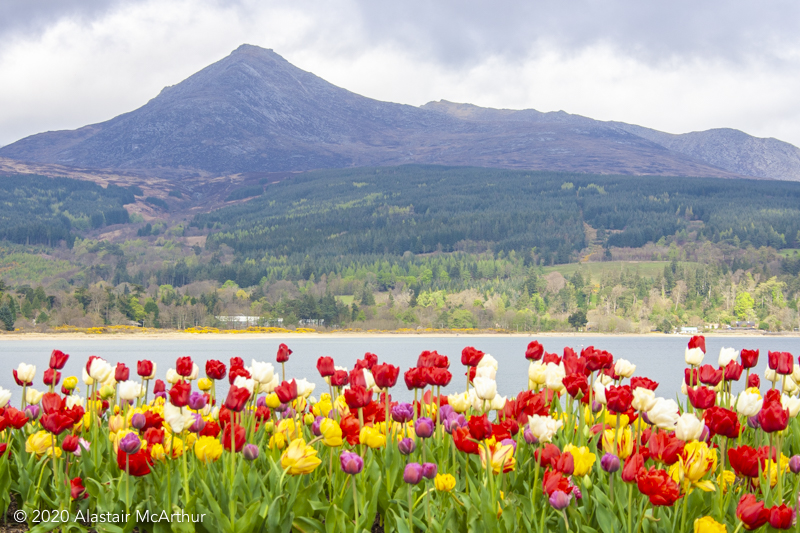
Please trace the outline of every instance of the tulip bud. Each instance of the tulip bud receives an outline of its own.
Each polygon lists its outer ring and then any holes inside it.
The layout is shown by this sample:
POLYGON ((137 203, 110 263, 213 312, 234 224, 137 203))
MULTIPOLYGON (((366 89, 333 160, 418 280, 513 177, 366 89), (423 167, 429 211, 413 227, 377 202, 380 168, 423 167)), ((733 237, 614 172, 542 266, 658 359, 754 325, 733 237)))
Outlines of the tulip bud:
POLYGON ((549 499, 550 504, 554 509, 559 511, 565 509, 569 504, 571 500, 571 496, 559 490, 555 490, 551 495, 549 499))
POLYGON ((404 481, 409 484, 418 484, 421 480, 423 476, 423 468, 420 464, 416 463, 410 463, 405 466, 403 477, 404 481))
POLYGON ((109 427, 109 432, 114 433, 124 428, 124 420, 121 415, 115 415, 110 418, 108 423, 109 427))
POLYGON ((201 432, 204 428, 206 424, 205 420, 204 420, 200 414, 193 414, 194 420, 188 430, 193 433, 197 433, 201 432))
POLYGON ((609 453, 605 453, 601 460, 601 468, 608 473, 612 473, 617 472, 620 468, 620 459, 616 455, 609 453))
POLYGON ((437 473, 437 465, 433 463, 423 463, 422 466, 422 476, 427 479, 434 479, 437 473))
POLYGON ((595 401, 592 402, 592 412, 596 414, 597 413, 598 413, 603 410, 604 405, 599 402, 595 400, 595 401))
POLYGON ((311 425, 314 423, 315 419, 314 415, 311 413, 306 413, 303 420, 305 425, 311 425))
POLYGON ((318 416, 314 421, 311 428, 313 434, 318 437, 322 434, 321 431, 320 426, 325 417, 319 416, 318 416))
POLYGON ((583 477, 583 484, 585 489, 590 490, 592 489, 593 485, 592 481, 589 475, 587 475, 583 477))
POLYGON ((362 471, 364 466, 363 459, 358 454, 344 451, 340 455, 340 463, 342 471, 350 475, 356 475, 362 471))
POLYGON ((703 429, 698 439, 696 440, 707 443, 709 442, 711 437, 710 432, 710 430, 708 426, 704 424, 703 429))
POLYGON ((789 461, 789 469, 790 469, 792 473, 796 474, 800 473, 800 455, 793 455, 789 461))
POLYGON ((529 427, 526 427, 523 434, 524 439, 527 444, 532 444, 530 445, 538 444, 538 440, 529 427))
POLYGON ((25 407, 24 413, 29 419, 33 421, 38 419, 40 413, 40 409, 39 405, 29 405, 25 407))
POLYGON ((398 448, 401 454, 405 455, 409 455, 415 451, 416 447, 415 441, 410 438, 403 438, 398 444, 398 448))
POLYGON ((407 403, 400 403, 392 408, 391 413, 392 419, 396 422, 401 423, 405 423, 413 419, 413 408, 411 404, 407 403))
POLYGON ((747 422, 748 426, 752 429, 758 429, 760 426, 758 415, 753 415, 755 416, 748 417, 747 422))
POLYGON ((433 421, 429 418, 425 417, 419 417, 415 424, 415 432, 417 436, 423 439, 429 438, 433 435, 434 427, 433 421))
POLYGON ((202 410, 205 406, 207 402, 206 401, 205 395, 199 392, 194 392, 190 394, 188 406, 191 410, 197 411, 202 410))
POLYGON ((109 385, 105 385, 101 387, 100 391, 100 395, 102 399, 106 400, 112 398, 115 394, 115 389, 109 385))
POLYGON ((134 454, 140 450, 141 446, 141 441, 139 437, 134 433, 127 433, 119 442, 119 449, 127 454, 134 454))
POLYGON ((146 416, 141 413, 134 413, 131 418, 131 426, 140 431, 146 424, 146 416))
POLYGON ((259 450, 257 446, 253 444, 246 444, 243 448, 243 455, 246 460, 252 461, 258 458, 259 454, 259 450))

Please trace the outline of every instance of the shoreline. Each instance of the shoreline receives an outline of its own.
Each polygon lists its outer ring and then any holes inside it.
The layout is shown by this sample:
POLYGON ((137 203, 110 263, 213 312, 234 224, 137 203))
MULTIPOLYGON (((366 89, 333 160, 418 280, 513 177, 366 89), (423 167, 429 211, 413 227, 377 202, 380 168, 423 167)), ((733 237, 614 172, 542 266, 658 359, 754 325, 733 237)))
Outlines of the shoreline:
MULTIPOLYGON (((514 333, 482 332, 469 333, 457 332, 422 332, 418 333, 400 332, 303 332, 299 333, 289 332, 266 333, 262 332, 238 333, 187 333, 187 332, 172 331, 101 333, 65 332, 42 333, 28 332, 0 333, 0 343, 7 341, 76 340, 167 340, 186 339, 196 340, 202 338, 213 340, 236 338, 268 339, 275 338, 310 339, 355 338, 481 338, 524 338, 577 337, 606 338, 613 337, 655 338, 673 337, 692 338, 689 334, 642 333, 556 332, 536 332, 514 333)), ((732 332, 707 333, 703 336, 710 338, 800 338, 800 332, 791 332, 768 334, 753 332, 736 331, 732 332)))

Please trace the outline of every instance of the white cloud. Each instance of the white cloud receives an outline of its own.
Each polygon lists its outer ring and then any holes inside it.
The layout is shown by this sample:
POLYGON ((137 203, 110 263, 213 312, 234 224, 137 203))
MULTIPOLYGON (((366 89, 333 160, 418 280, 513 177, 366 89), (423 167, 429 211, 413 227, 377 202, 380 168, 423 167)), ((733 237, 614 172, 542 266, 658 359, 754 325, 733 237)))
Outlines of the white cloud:
POLYGON ((780 2, 784 17, 769 10, 759 13, 743 2, 712 3, 718 10, 679 1, 670 10, 622 1, 613 3, 579 2, 573 8, 509 3, 506 9, 474 3, 321 1, 295 2, 154 0, 126 2, 83 13, 68 12, 35 25, 21 20, 18 27, 0 25, 0 146, 39 131, 81 127, 140 107, 165 86, 175 84, 246 42, 275 50, 291 62, 342 87, 373 98, 417 105, 438 98, 495 107, 563 110, 603 120, 621 120, 676 133, 719 127, 734 127, 759 136, 772 136, 800 145, 800 107, 795 96, 800 90, 800 50, 795 6, 780 2))

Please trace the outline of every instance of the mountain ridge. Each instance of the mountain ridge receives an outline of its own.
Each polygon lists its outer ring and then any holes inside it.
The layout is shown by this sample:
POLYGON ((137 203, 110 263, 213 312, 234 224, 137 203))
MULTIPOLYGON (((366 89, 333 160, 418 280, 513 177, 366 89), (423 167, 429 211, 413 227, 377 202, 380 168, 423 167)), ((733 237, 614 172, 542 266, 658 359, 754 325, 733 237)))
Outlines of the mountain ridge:
POLYGON ((0 157, 26 162, 92 169, 135 171, 174 176, 204 174, 220 176, 246 172, 277 172, 415 163, 612 174, 673 175, 734 178, 743 177, 800 180, 800 149, 779 140, 755 138, 737 130, 713 130, 676 136, 636 125, 600 121, 560 111, 545 113, 534 110, 500 110, 444 101, 432 102, 419 107, 371 99, 341 88, 297 67, 273 51, 244 44, 227 56, 178 83, 167 87, 140 108, 82 128, 36 134, 0 148, 0 157))

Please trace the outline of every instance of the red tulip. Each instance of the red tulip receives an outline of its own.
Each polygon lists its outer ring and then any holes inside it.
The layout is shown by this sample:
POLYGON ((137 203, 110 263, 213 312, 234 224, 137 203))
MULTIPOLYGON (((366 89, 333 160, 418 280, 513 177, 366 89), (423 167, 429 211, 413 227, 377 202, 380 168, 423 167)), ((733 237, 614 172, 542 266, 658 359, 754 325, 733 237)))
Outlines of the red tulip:
POLYGON ((154 384, 153 393, 156 394, 161 393, 166 391, 166 387, 164 381, 159 379, 156 379, 154 384))
POLYGON ((65 365, 69 357, 69 355, 59 350, 52 350, 49 365, 50 368, 56 370, 61 370, 65 365))
POLYGON ((282 342, 279 346, 277 353, 277 363, 284 363, 289 360, 289 356, 293 353, 291 349, 289 349, 287 345, 282 342))
POLYGON ((678 485, 669 475, 665 470, 660 470, 652 467, 648 470, 643 468, 639 473, 637 477, 637 487, 641 493, 647 495, 652 505, 657 506, 672 506, 680 497, 680 489, 678 485))
POLYGON ((561 451, 555 444, 549 443, 539 450, 534 451, 534 455, 535 461, 545 468, 553 467, 561 456, 561 451))
POLYGON ((231 411, 240 412, 243 410, 245 405, 250 398, 251 394, 246 388, 234 386, 229 389, 225 403, 225 407, 231 411))
POLYGON ((592 372, 611 367, 613 364, 613 356, 608 352, 604 350, 596 350, 592 345, 582 350, 581 356, 587 360, 587 369, 592 372))
POLYGON ((713 406, 705 411, 703 415, 703 420, 710 430, 712 438, 715 435, 722 435, 728 438, 737 438, 741 430, 741 426, 737 416, 734 411, 717 406, 713 406))
POLYGON ((455 429, 452 433, 453 441, 457 449, 462 452, 475 455, 479 454, 479 443, 472 439, 469 430, 465 427, 455 429))
POLYGON ((731 467, 737 475, 745 477, 754 478, 759 477, 759 457, 757 451, 750 446, 742 445, 728 450, 728 457, 731 467))
POLYGON ((793 524, 795 516, 795 512, 794 509, 784 504, 774 506, 769 509, 769 515, 768 519, 769 523, 773 528, 778 529, 786 530, 791 528, 793 524))
POLYGON ((466 347, 462 350, 461 361, 462 365, 469 366, 476 366, 481 360, 485 354, 481 351, 476 349, 473 347, 466 347))
POLYGON ((153 427, 149 427, 143 434, 144 437, 149 446, 152 446, 156 444, 163 444, 165 432, 164 429, 160 429, 153 427))
POLYGON ((364 374, 364 369, 360 367, 357 367, 349 373, 349 382, 351 387, 355 386, 366 387, 367 385, 366 378, 364 374))
POLYGON ((441 369, 448 369, 450 365, 449 358, 445 355, 437 354, 434 360, 434 367, 441 369))
POLYGON ((677 462, 684 449, 685 443, 679 439, 672 433, 662 432, 651 434, 647 445, 649 449, 649 456, 656 461, 671 466, 677 462))
POLYGON ((542 358, 542 363, 544 364, 553 363, 557 365, 561 363, 561 357, 554 353, 545 352, 542 358))
POLYGON ((226 372, 226 366, 221 361, 217 360, 206 360, 205 371, 208 378, 214 380, 220 380, 225 378, 226 372))
POLYGON ((359 443, 359 436, 361 427, 358 419, 351 414, 344 417, 340 424, 342 430, 343 436, 351 446, 359 443))
POLYGON ((277 386, 274 391, 277 395, 281 403, 288 403, 296 399, 298 394, 296 381, 293 378, 291 382, 284 381, 279 385, 277 386))
POLYGON ((334 363, 333 359, 331 357, 323 356, 318 359, 316 367, 318 371, 323 378, 332 376, 335 372, 334 363))
POLYGON ((478 368, 474 366, 472 367, 468 367, 468 371, 464 374, 467 376, 469 382, 472 383, 476 376, 477 369, 478 368))
POLYGON ((562 381, 562 382, 568 393, 572 398, 578 397, 579 393, 582 393, 582 397, 588 396, 589 390, 589 385, 586 376, 581 373, 570 373, 562 381))
POLYGON ((75 425, 71 417, 59 412, 55 412, 53 413, 46 414, 39 420, 43 428, 54 435, 58 435, 75 425))
POLYGON ((212 420, 207 422, 203 429, 200 431, 199 436, 210 436, 216 438, 220 435, 221 429, 217 422, 212 420))
POLYGON ((735 361, 730 361, 726 366, 724 370, 724 379, 727 381, 738 381, 740 378, 743 371, 743 366, 735 361))
POLYGON ((760 379, 758 375, 756 374, 750 374, 747 379, 747 388, 760 388, 760 379))
POLYGON ((14 379, 18 386, 24 387, 25 386, 31 386, 33 382, 24 382, 20 380, 18 374, 17 369, 13 369, 13 371, 12 371, 14 379))
POLYGON ((85 367, 87 374, 91 374, 91 371, 90 373, 92 362, 96 359, 100 359, 99 357, 94 355, 90 355, 87 360, 85 367))
POLYGON ((187 377, 191 376, 193 368, 193 362, 191 357, 186 356, 184 357, 179 357, 176 362, 176 370, 177 374, 183 377, 187 377))
POLYGON ((492 426, 485 414, 481 416, 473 416, 469 419, 468 424, 469 432, 472 438, 476 440, 481 441, 492 436, 492 426))
POLYGON ((25 426, 30 419, 22 412, 13 407, 7 407, 5 410, 4 417, 7 423, 16 429, 20 429, 25 426))
POLYGON ((534 340, 528 344, 525 355, 526 359, 533 361, 537 361, 541 359, 544 353, 544 348, 538 341, 534 340))
POLYGON ((621 477, 623 481, 628 483, 635 482, 639 473, 644 467, 644 457, 639 453, 634 453, 626 459, 622 470, 621 477))
POLYGON ((696 348, 700 348, 703 353, 706 353, 706 345, 704 336, 693 336, 688 343, 688 348, 691 349, 696 348))
POLYGON ((349 381, 349 379, 347 371, 341 370, 336 370, 331 377, 331 384, 336 387, 341 387, 347 385, 349 381))
POLYGON ((228 373, 229 383, 232 385, 237 377, 243 377, 249 379, 252 377, 249 371, 248 371, 243 367, 235 366, 237 367, 231 366, 228 373))
POLYGON ((348 406, 352 410, 362 408, 368 405, 372 400, 372 391, 365 388, 366 387, 355 385, 357 386, 352 386, 344 391, 345 400, 348 406))
POLYGON ((162 427, 164 421, 163 417, 159 414, 149 410, 144 411, 146 422, 141 431, 147 431, 147 429, 154 428, 158 429, 162 427))
POLYGON ((419 355, 416 366, 419 368, 434 367, 436 358, 439 354, 435 351, 425 350, 419 355))
POLYGON ((763 502, 757 502, 755 494, 746 494, 740 498, 736 511, 736 515, 742 522, 747 530, 752 530, 757 529, 763 526, 768 521, 769 515, 769 510, 765 509, 763 502))
POLYGON ((63 410, 63 414, 67 416, 76 424, 82 420, 85 414, 85 411, 83 407, 79 405, 74 405, 73 407, 69 408, 63 410))
POLYGON ((188 403, 191 390, 191 385, 186 382, 180 381, 175 383, 169 391, 170 402, 177 407, 185 407, 188 403))
POLYGON ((563 476, 560 472, 554 471, 545 471, 543 478, 543 492, 549 496, 556 491, 560 491, 565 493, 570 493, 570 484, 568 479, 563 476))
POLYGON ((633 397, 630 386, 626 385, 622 386, 616 386, 612 385, 606 389, 607 408, 615 413, 625 413, 631 409, 633 397))
POLYGON ((723 373, 721 369, 712 366, 708 364, 699 367, 699 381, 704 384, 714 387, 719 384, 723 377, 723 373))
POLYGON ((702 386, 696 388, 688 387, 687 390, 688 397, 692 405, 696 409, 701 409, 705 410, 715 405, 716 399, 716 394, 713 389, 702 386))
POLYGON ((787 427, 789 418, 789 410, 783 408, 780 400, 774 401, 767 401, 768 395, 763 402, 761 411, 757 415, 760 426, 763 431, 770 433, 783 430, 787 427))
POLYGON ((88 498, 88 495, 80 477, 74 477, 70 482, 70 496, 72 500, 83 499, 88 498))
POLYGON ((769 351, 768 356, 769 368, 775 370, 777 374, 786 375, 791 374, 793 369, 793 357, 791 353, 787 352, 777 352, 769 351))
POLYGON ((63 451, 71 453, 74 452, 78 449, 79 443, 79 437, 75 435, 69 435, 63 439, 61 447, 63 451))
POLYGON ((412 367, 404 373, 404 380, 406 385, 409 390, 423 388, 425 387, 426 383, 423 379, 422 373, 418 367, 412 367))
POLYGON ((117 363, 115 370, 115 381, 120 382, 129 380, 130 374, 130 369, 123 363, 117 363))
POLYGON ((554 465, 554 469, 559 472, 560 472, 566 476, 572 475, 574 471, 574 459, 573 455, 569 452, 565 452, 559 456, 554 465))
POLYGON ((146 360, 142 360, 137 362, 137 373, 140 377, 147 378, 153 374, 153 365, 152 361, 146 360))
POLYGON ((44 371, 43 379, 43 383, 48 386, 57 386, 60 381, 61 377, 61 372, 58 371, 51 368, 49 368, 44 371))
POLYGON ((146 447, 142 447, 140 450, 133 454, 128 455, 120 449, 117 455, 117 463, 120 470, 124 471, 128 470, 129 474, 138 477, 146 475, 150 473, 150 466, 152 463, 152 459, 149 452, 146 447), (126 457, 127 459, 127 467, 126 464, 126 457))
POLYGON ((395 387, 399 376, 400 368, 396 366, 386 363, 382 364, 374 365, 372 369, 373 378, 377 387, 385 389, 395 387))
POLYGON ((755 367, 757 365, 759 356, 759 349, 754 350, 742 349, 740 352, 741 363, 744 368, 747 369, 755 367))
POLYGON ((371 353, 367 352, 363 359, 358 359, 354 367, 356 369, 365 369, 370 370, 378 363, 378 358, 376 354, 371 353))
POLYGON ((244 362, 242 358, 240 357, 231 357, 229 361, 229 367, 230 369, 237 368, 243 368, 244 366, 244 362))
POLYGON ((43 395, 40 401, 41 406, 45 414, 48 414, 61 411, 65 406, 65 402, 60 395, 56 393, 52 393, 48 392, 43 395))
POLYGON ((450 382, 452 378, 452 374, 447 370, 443 368, 434 368, 427 372, 426 380, 429 385, 436 386, 447 386, 450 382))
POLYGON ((655 391, 660 384, 646 377, 635 377, 637 376, 631 378, 631 389, 634 390, 639 387, 650 390, 655 391))
POLYGON ((223 437, 223 448, 228 451, 231 451, 231 433, 233 433, 233 440, 235 449, 235 453, 241 451, 245 443, 246 435, 245 429, 241 426, 237 424, 229 424, 222 433, 223 437))

